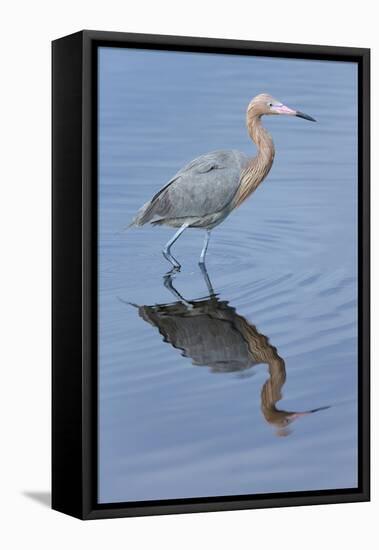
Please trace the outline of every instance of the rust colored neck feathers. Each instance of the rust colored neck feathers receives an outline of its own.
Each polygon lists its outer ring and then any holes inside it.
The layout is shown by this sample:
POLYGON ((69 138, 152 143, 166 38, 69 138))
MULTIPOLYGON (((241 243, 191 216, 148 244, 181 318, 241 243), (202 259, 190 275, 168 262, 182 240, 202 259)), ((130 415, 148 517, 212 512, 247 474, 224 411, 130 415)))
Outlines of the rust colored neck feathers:
POLYGON ((241 174, 240 185, 237 193, 235 199, 234 207, 237 207, 253 193, 269 172, 273 163, 275 152, 274 144, 269 132, 261 125, 261 115, 251 115, 248 111, 247 120, 247 125, 250 136, 258 148, 258 154, 249 162, 247 166, 241 174))

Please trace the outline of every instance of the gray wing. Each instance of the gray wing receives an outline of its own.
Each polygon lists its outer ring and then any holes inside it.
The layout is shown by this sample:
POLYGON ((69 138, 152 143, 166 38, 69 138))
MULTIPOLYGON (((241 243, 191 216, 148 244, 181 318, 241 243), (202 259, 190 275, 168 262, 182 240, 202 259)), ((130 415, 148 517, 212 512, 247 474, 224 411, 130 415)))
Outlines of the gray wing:
POLYGON ((141 225, 161 219, 192 217, 201 217, 221 211, 229 204, 238 189, 241 172, 249 160, 246 155, 237 151, 231 150, 229 151, 216 151, 198 157, 184 167, 146 204, 141 209, 134 220, 132 225, 141 225))

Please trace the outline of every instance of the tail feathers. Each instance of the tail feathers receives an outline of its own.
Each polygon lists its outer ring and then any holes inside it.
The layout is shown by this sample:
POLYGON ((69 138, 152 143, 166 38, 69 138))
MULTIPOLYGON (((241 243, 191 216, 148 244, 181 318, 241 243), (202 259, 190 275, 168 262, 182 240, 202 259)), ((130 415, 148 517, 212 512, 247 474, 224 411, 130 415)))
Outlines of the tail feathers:
POLYGON ((147 203, 141 207, 137 214, 132 221, 127 227, 129 228, 132 227, 136 227, 145 225, 149 220, 150 216, 149 216, 151 209, 151 203, 149 202, 147 203))
POLYGON ((140 222, 137 215, 130 223, 122 227, 121 233, 126 231, 134 227, 136 227, 144 225, 145 224, 141 223, 140 222))
POLYGON ((141 207, 137 214, 130 224, 128 225, 126 229, 132 227, 137 227, 142 226, 148 223, 154 224, 154 225, 162 223, 162 219, 160 219, 158 215, 154 212, 154 203, 151 201, 141 207))
POLYGON ((120 233, 121 233, 125 232, 134 227, 138 227, 143 225, 145 224, 139 222, 138 215, 137 215, 130 223, 122 227, 121 231, 120 229, 120 233))

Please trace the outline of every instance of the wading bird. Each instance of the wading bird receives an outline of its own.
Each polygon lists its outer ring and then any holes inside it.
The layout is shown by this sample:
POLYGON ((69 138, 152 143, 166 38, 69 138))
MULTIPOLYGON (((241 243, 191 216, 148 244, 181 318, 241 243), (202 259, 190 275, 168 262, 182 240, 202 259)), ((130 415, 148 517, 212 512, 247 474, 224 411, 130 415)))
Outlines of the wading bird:
POLYGON ((210 231, 224 220, 227 216, 253 193, 268 174, 273 163, 275 152, 274 144, 270 134, 261 124, 262 115, 289 115, 315 121, 312 117, 301 112, 287 107, 267 94, 260 94, 253 98, 248 106, 246 122, 249 134, 258 149, 257 155, 252 158, 237 150, 220 150, 208 153, 195 159, 183 168, 141 208, 130 225, 135 226, 142 226, 148 223, 155 225, 164 225, 179 228, 163 249, 163 255, 178 271, 181 264, 171 255, 171 247, 186 228, 201 228, 206 230, 204 245, 200 257, 200 264, 204 264, 210 237, 210 231))

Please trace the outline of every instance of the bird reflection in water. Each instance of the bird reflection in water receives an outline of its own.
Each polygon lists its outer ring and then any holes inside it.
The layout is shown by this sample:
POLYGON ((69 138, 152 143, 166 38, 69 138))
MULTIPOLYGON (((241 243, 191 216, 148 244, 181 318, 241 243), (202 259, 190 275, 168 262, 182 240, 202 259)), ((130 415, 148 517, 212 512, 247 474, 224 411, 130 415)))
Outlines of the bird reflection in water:
POLYGON ((208 288, 209 297, 193 300, 186 300, 173 285, 173 274, 167 274, 164 279, 166 288, 179 300, 173 303, 137 306, 140 317, 158 329, 164 341, 182 352, 183 356, 191 359, 194 366, 206 366, 214 373, 226 373, 246 371, 259 364, 268 364, 269 377, 261 389, 261 410, 265 420, 276 428, 277 436, 285 436, 291 433, 288 426, 297 419, 327 408, 323 407, 301 412, 283 410, 276 407, 282 396, 282 390, 286 380, 285 363, 267 337, 258 332, 257 328, 236 312, 234 307, 224 300, 220 300, 213 290, 205 265, 201 265, 201 270, 208 288))

